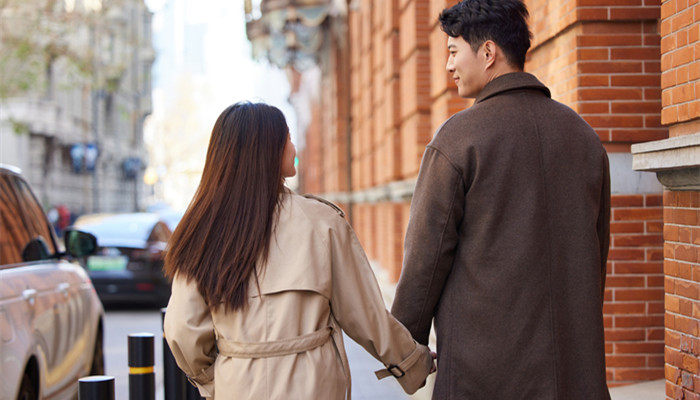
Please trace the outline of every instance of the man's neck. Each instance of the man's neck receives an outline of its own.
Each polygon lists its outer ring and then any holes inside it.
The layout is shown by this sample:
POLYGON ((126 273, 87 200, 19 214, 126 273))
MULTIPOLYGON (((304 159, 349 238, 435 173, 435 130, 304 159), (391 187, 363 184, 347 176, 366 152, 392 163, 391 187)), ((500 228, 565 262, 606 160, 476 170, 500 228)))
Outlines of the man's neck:
POLYGON ((495 65, 489 72, 487 83, 488 83, 501 76, 511 73, 519 72, 523 72, 523 70, 518 68, 514 67, 507 63, 504 63, 499 65, 495 65))

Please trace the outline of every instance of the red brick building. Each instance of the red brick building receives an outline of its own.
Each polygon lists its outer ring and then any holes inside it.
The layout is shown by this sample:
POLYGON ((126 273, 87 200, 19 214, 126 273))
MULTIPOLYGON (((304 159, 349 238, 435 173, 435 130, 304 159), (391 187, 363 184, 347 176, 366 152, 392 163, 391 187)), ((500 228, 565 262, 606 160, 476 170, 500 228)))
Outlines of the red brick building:
POLYGON ((639 170, 656 172, 658 179, 665 187, 663 198, 664 242, 665 342, 665 363, 666 395, 670 398, 699 399, 700 381, 698 362, 700 351, 699 327, 700 309, 700 100, 700 4, 695 0, 666 0, 660 6, 660 18, 659 22, 662 102, 661 123, 669 128, 669 139, 633 145, 634 167, 639 170))
MULTIPOLYGON (((700 133, 700 5, 694 0, 589 0, 526 0, 534 40, 525 67, 551 89, 553 97, 574 109, 596 130, 610 157, 612 189, 611 243, 604 311, 609 386, 615 386, 667 377, 667 396, 693 398, 700 390, 699 360, 700 344, 700 133)), ((403 242, 412 192, 424 148, 442 121, 470 104, 459 97, 446 72, 446 37, 437 24, 438 13, 456 0, 263 0, 259 10, 249 9, 248 33, 257 54, 287 68, 294 92, 292 99, 303 118, 299 148, 301 192, 314 192, 340 203, 346 210, 368 254, 395 282, 400 274, 403 242), (286 50, 287 58, 270 56, 286 50)))

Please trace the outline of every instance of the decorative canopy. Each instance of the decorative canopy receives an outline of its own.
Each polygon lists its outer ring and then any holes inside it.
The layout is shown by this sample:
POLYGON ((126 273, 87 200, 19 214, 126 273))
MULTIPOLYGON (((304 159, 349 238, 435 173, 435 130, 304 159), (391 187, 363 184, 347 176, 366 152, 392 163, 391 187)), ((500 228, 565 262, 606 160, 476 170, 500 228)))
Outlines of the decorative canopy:
POLYGON ((245 0, 246 28, 248 38, 252 44, 252 51, 254 59, 267 59, 273 64, 281 68, 291 66, 299 71, 303 71, 314 65, 319 64, 320 51, 329 33, 328 20, 330 16, 345 15, 347 6, 345 0, 257 0, 245 0))

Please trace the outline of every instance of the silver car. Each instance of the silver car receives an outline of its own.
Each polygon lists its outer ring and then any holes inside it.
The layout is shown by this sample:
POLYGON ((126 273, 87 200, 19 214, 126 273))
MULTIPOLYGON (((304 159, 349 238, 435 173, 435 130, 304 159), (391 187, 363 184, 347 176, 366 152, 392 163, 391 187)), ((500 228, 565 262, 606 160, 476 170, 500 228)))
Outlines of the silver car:
POLYGON ((79 377, 104 374, 103 341, 103 307, 84 269, 68 259, 86 256, 95 251, 96 241, 93 235, 76 231, 67 231, 65 238, 66 252, 61 251, 55 232, 27 183, 15 168, 0 165, 0 372, 0 399, 38 399, 42 398, 73 399, 77 397, 79 377))

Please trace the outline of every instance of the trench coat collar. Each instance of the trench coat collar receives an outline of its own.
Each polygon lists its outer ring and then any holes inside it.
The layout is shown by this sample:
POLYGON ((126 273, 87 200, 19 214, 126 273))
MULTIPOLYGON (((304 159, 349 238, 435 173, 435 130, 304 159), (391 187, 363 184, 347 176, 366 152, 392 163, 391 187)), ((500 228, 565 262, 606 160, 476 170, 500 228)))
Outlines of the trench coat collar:
POLYGON ((523 72, 513 72, 498 77, 487 84, 477 96, 475 100, 475 104, 497 95, 511 90, 522 89, 527 89, 540 91, 551 98, 551 91, 535 77, 531 74, 523 72))

